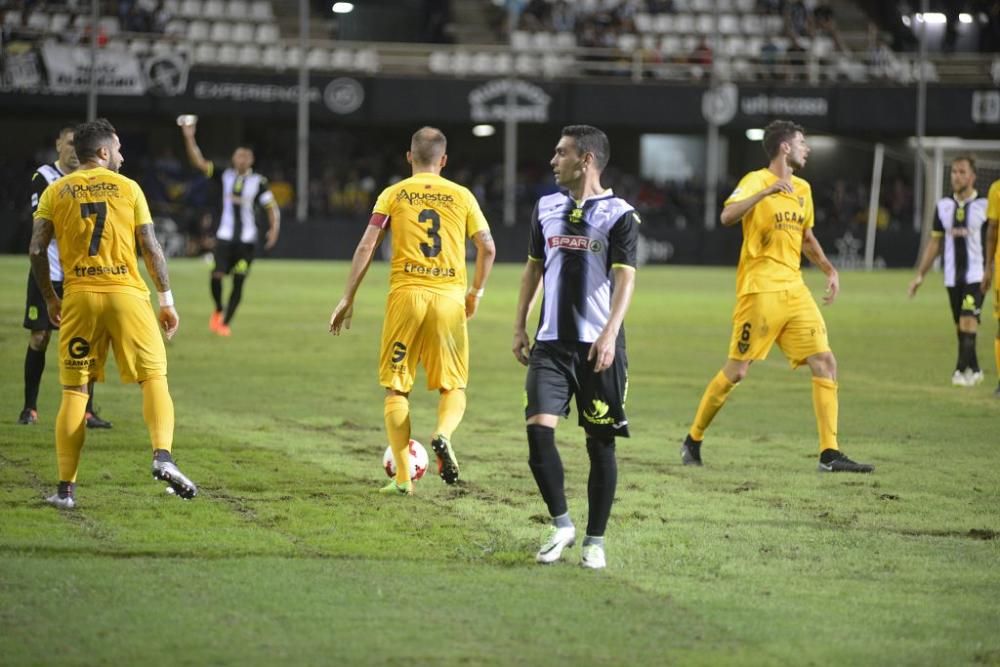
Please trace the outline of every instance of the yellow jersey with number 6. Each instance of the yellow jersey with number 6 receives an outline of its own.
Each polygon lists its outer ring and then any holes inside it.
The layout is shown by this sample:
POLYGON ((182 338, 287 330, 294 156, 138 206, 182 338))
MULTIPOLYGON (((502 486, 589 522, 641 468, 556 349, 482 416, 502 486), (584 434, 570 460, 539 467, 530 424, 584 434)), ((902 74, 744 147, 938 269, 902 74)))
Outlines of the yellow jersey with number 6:
POLYGON ((75 171, 50 184, 41 196, 35 217, 52 221, 64 273, 64 295, 80 291, 149 294, 148 289, 138 270, 136 247, 136 228, 153 222, 145 196, 136 182, 104 167, 75 171))
MULTIPOLYGON (((742 218, 743 240, 737 272, 737 295, 787 290, 803 284, 800 266, 804 232, 814 225, 813 203, 809 183, 793 175, 791 179, 792 193, 778 192, 765 197, 750 209, 742 218)), ((773 185, 779 177, 765 168, 746 174, 726 201, 725 205, 744 200, 773 185)))
POLYGON ((383 190, 374 206, 373 214, 385 216, 382 227, 391 231, 392 256, 391 260, 390 291, 406 287, 414 287, 463 299, 466 286, 466 241, 480 231, 488 230, 489 226, 474 196, 467 188, 435 174, 418 173, 383 190))

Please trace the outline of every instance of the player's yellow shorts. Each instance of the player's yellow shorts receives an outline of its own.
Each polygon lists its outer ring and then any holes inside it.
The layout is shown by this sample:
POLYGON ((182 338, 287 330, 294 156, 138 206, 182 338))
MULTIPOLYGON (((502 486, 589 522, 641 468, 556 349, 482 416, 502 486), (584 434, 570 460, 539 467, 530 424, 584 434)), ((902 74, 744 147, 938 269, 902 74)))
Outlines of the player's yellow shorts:
POLYGON ((64 386, 78 386, 87 384, 91 378, 103 381, 109 346, 113 349, 122 383, 140 382, 153 377, 167 375, 166 352, 157 321, 148 297, 122 293, 75 292, 65 296, 62 305, 62 320, 59 339, 60 381, 64 386))
POLYGON ((775 341, 794 367, 802 365, 809 356, 830 350, 825 322, 807 286, 803 285, 789 290, 749 294, 738 298, 733 317, 733 329, 728 358, 742 361, 764 360, 775 341))
POLYGON ((389 293, 382 333, 379 376, 381 386, 408 393, 413 386, 418 363, 423 365, 427 378, 427 389, 452 389, 465 388, 468 382, 469 354, 467 328, 464 303, 454 298, 419 289, 397 289, 389 293))

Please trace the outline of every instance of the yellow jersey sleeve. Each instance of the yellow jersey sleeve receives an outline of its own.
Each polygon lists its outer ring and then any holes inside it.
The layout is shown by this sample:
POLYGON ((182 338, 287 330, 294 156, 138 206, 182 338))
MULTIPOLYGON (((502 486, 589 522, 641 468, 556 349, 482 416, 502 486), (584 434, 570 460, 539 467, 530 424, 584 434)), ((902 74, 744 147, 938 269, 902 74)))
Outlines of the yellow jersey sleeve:
POLYGON ((467 222, 467 236, 471 238, 481 231, 489 231, 489 226, 478 202, 471 191, 465 190, 466 204, 468 209, 467 222))
POLYGON ((734 190, 725 201, 723 205, 727 205, 744 200, 756 194, 765 188, 764 181, 760 177, 759 172, 748 172, 739 182, 734 190))
POLYGON ((53 188, 47 188, 43 192, 39 200, 38 206, 34 214, 34 218, 43 218, 54 222, 53 203, 53 188))
POLYGON ((146 197, 136 181, 131 181, 133 192, 135 198, 134 213, 134 221, 135 227, 153 223, 153 221, 146 197))
POLYGON ((795 188, 801 193, 804 200, 804 209, 805 209, 803 225, 803 229, 810 229, 814 227, 815 218, 814 217, 814 205, 811 191, 811 187, 806 181, 797 179, 802 188, 795 188))
POLYGON ((988 220, 996 221, 1000 220, 1000 180, 998 180, 993 182, 988 191, 988 201, 987 216, 988 220))
POLYGON ((377 199, 372 212, 378 214, 389 216, 391 215, 392 192, 395 188, 395 186, 389 186, 382 191, 377 199))

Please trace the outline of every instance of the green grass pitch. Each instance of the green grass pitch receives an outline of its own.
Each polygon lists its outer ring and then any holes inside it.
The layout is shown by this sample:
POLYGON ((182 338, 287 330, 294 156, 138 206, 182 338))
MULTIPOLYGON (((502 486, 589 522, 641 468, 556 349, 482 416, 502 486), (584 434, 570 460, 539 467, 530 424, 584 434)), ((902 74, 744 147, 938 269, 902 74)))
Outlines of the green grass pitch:
MULTIPOLYGON (((904 297, 909 272, 844 273, 840 300, 824 311, 840 367, 840 446, 853 458, 878 465, 872 476, 824 475, 815 472, 817 448, 807 369, 792 372, 778 349, 753 369, 708 432, 703 470, 682 468, 676 451, 706 383, 724 362, 733 300, 734 269, 663 267, 641 269, 627 326, 630 362, 629 415, 634 438, 619 441, 620 484, 607 536, 608 569, 597 573, 578 568, 578 546, 553 567, 535 566, 532 557, 544 533, 545 510, 528 469, 522 407, 524 371, 510 354, 512 323, 520 266, 497 266, 471 330, 473 349, 468 411, 454 439, 464 483, 452 488, 428 474, 412 498, 383 498, 372 492, 386 480, 379 463, 385 446, 376 359, 387 277, 384 264, 374 266, 359 294, 352 330, 336 339, 326 329, 347 273, 346 263, 262 261, 255 265, 229 340, 209 334, 208 267, 195 259, 170 263, 182 327, 168 350, 177 421, 174 451, 179 464, 201 487, 200 497, 187 503, 170 496, 149 475, 150 452, 137 388, 120 384, 113 366, 96 402, 114 430, 88 433, 80 474, 77 511, 63 513, 41 503, 56 481, 52 425, 59 401, 55 347, 50 347, 37 427, 17 427, 26 332, 21 327, 27 259, 5 256, 0 264, 0 662, 6 665, 265 665, 286 664, 375 665, 777 665, 1000 664, 1000 411, 992 353, 996 323, 987 315, 978 347, 987 382, 973 390, 949 386, 956 345, 943 288, 933 275, 915 302, 904 297)), ((557 430, 572 515, 585 525, 587 456, 575 414, 557 430)), ((437 396, 418 385, 411 398, 414 436, 426 444, 433 426, 437 396)), ((822 290, 822 275, 806 271, 814 294, 822 290)))

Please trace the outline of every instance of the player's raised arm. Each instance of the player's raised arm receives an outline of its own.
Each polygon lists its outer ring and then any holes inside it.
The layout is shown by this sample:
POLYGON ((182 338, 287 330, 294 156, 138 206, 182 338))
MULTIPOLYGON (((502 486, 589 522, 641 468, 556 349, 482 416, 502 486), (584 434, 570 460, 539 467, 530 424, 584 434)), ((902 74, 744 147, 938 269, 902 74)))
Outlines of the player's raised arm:
POLYGON ((29 256, 33 274, 36 282, 45 300, 50 319, 56 325, 60 324, 61 316, 61 300, 57 294, 51 281, 49 261, 47 251, 54 234, 54 227, 52 221, 42 217, 38 217, 34 219, 32 236, 29 248, 29 256))
POLYGON ((146 223, 136 228, 136 236, 137 244, 141 249, 144 262, 158 292, 159 308, 158 319, 168 339, 172 338, 179 326, 179 316, 174 306, 166 260, 161 247, 155 235, 153 223, 146 223))
POLYGON ((197 169, 207 176, 210 176, 213 170, 213 163, 205 159, 195 139, 196 129, 196 124, 180 126, 184 137, 186 150, 190 163, 197 169))
POLYGON ((472 318, 477 310, 479 301, 485 292, 485 286, 495 260, 496 252, 495 242, 489 230, 481 230, 474 235, 472 240, 477 249, 475 272, 467 292, 465 301, 466 315, 467 319, 472 318))
POLYGON ((335 335, 339 335, 342 328, 350 329, 351 320, 353 313, 353 303, 356 293, 366 274, 375 253, 383 237, 384 231, 382 227, 386 218, 383 214, 373 214, 371 220, 356 249, 353 257, 350 271, 342 298, 335 308, 330 318, 329 331, 335 335))

